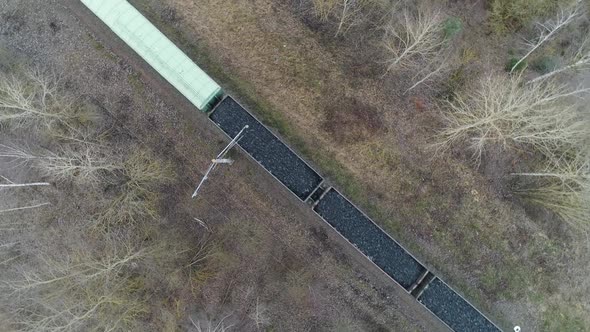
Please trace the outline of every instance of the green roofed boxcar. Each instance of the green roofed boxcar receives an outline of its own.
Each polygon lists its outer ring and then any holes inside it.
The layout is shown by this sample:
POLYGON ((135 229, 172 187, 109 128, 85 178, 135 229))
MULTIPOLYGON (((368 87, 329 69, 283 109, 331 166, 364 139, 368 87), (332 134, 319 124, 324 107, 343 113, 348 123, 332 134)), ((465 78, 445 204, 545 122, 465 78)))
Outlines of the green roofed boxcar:
POLYGON ((115 33, 193 104, 200 110, 206 112, 221 98, 222 91, 219 85, 202 70, 184 53, 137 10, 125 0, 82 0, 83 3, 115 33))

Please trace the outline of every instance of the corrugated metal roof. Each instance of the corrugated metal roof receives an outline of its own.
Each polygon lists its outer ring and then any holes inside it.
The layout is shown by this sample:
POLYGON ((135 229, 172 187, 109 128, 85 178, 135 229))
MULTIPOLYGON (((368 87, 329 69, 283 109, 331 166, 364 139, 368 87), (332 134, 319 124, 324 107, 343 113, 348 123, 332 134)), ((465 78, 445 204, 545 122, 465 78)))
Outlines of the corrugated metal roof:
POLYGON ((126 43, 198 108, 203 111, 208 111, 211 103, 221 94, 221 87, 214 81, 137 10, 125 0, 80 0, 104 22, 126 43))

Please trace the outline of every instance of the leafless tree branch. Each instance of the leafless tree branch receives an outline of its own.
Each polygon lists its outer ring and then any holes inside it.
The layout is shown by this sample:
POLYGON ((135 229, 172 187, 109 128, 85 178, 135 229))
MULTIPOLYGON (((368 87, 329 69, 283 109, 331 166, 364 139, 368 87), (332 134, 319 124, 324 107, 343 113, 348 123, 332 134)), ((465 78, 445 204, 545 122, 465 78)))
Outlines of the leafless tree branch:
POLYGON ((581 0, 578 0, 574 6, 565 10, 561 10, 556 18, 537 24, 538 34, 534 39, 524 41, 529 48, 526 54, 519 59, 511 68, 511 73, 527 58, 536 50, 554 37, 558 31, 567 26, 581 16, 581 0))

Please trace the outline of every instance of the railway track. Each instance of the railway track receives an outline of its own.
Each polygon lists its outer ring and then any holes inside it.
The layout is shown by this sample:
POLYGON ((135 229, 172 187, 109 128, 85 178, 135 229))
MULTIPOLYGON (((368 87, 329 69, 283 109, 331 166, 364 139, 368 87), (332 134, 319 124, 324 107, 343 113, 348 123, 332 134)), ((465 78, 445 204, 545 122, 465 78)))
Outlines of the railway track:
POLYGON ((421 262, 336 189, 293 150, 231 96, 224 93, 220 86, 204 72, 126 0, 79 0, 87 7, 155 70, 200 110, 207 113, 209 119, 232 140, 244 126, 248 126, 238 144, 242 150, 301 201, 306 203, 319 217, 360 253, 435 316, 451 330, 459 332, 483 332, 502 331, 498 326, 421 262))

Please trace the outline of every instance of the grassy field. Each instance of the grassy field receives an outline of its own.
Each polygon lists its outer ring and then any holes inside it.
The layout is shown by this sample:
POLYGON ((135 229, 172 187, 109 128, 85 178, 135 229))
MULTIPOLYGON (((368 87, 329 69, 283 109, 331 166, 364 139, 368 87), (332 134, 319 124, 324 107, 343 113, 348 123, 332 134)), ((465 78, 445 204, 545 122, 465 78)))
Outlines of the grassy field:
MULTIPOLYGON (((174 39, 217 80, 314 163, 340 188, 397 238, 444 278, 492 315, 506 328, 517 324, 550 331, 561 324, 573 324, 571 329, 586 327, 587 285, 581 272, 585 267, 584 240, 550 215, 509 195, 511 179, 505 175, 518 170, 528 157, 527 153, 507 153, 492 150, 484 156, 479 167, 474 167, 468 152, 458 148, 435 156, 433 137, 441 126, 438 107, 429 102, 433 91, 419 88, 404 95, 410 79, 401 72, 384 76, 384 56, 380 48, 380 31, 374 24, 364 24, 343 37, 333 38, 334 26, 313 17, 307 7, 300 7, 296 1, 257 1, 169 0, 162 1, 134 2, 161 28, 174 39)), ((465 63, 444 85, 456 90, 473 83, 478 75, 494 67, 502 71, 514 37, 490 34, 486 11, 482 4, 453 4, 446 10, 468 26, 455 45, 465 63)))

